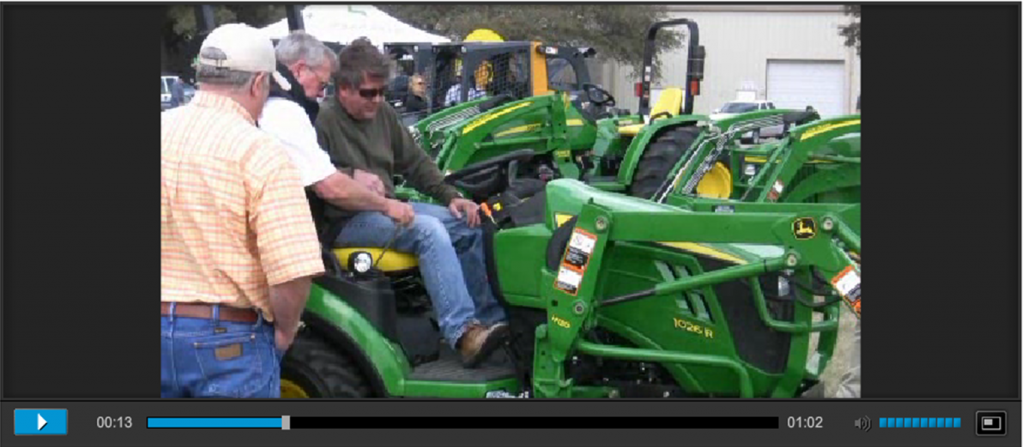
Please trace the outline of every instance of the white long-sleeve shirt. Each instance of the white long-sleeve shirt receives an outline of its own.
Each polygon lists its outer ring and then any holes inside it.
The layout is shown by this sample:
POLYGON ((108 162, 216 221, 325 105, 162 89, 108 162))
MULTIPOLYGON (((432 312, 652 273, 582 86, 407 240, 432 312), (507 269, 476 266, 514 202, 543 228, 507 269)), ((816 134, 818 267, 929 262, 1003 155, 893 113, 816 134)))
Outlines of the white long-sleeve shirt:
POLYGON ((320 147, 317 139, 316 132, 305 111, 299 104, 283 98, 271 97, 266 103, 258 122, 259 128, 273 135, 283 142, 288 149, 288 155, 299 172, 303 185, 307 187, 325 179, 336 171, 336 167, 332 163, 327 152, 320 147))

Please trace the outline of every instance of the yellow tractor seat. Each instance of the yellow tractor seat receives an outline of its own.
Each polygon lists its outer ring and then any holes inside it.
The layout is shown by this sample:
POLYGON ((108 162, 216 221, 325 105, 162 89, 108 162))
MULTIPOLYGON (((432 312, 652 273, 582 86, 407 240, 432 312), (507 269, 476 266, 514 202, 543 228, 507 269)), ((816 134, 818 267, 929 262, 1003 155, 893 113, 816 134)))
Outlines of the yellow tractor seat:
MULTIPOLYGON (((650 117, 652 121, 665 117, 672 117, 678 115, 682 109, 683 99, 683 89, 678 87, 672 87, 663 90, 651 111, 650 117)), ((636 125, 623 126, 618 128, 619 134, 626 136, 636 136, 646 124, 634 124, 636 125)))
POLYGON ((335 248, 331 250, 336 258, 341 268, 347 270, 349 267, 349 258, 353 253, 360 252, 364 252, 369 253, 375 262, 379 261, 377 268, 383 272, 388 273, 401 272, 418 268, 418 259, 414 254, 400 252, 390 249, 381 257, 383 250, 382 248, 359 247, 348 247, 344 248, 335 248))

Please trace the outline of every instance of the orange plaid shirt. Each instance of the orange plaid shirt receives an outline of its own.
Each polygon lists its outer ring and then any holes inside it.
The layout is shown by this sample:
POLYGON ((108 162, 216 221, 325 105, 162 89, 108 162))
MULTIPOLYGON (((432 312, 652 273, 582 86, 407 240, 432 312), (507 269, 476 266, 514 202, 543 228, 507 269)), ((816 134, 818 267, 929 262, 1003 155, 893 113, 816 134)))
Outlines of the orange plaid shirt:
POLYGON ((285 150, 276 139, 255 127, 255 121, 245 109, 229 98, 199 91, 190 104, 161 114, 161 301, 200 301, 246 308, 255 306, 262 311, 266 320, 274 321, 269 299, 269 287, 303 277, 319 275, 324 272, 319 243, 299 174, 291 163, 285 150))

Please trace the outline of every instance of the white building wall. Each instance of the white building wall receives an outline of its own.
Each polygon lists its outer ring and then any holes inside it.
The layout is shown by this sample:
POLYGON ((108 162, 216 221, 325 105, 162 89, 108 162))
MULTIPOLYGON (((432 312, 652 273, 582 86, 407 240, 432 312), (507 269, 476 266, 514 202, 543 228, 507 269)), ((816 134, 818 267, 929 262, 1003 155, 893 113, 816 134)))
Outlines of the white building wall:
MULTIPOLYGON (((750 89, 756 90, 758 99, 764 99, 766 94, 767 61, 773 59, 842 61, 847 77, 845 84, 845 107, 848 112, 854 112, 857 96, 860 92, 860 65, 854 49, 845 47, 838 31, 838 26, 851 20, 843 14, 842 6, 800 5, 669 5, 670 16, 695 20, 699 27, 700 43, 706 50, 705 75, 700 94, 695 101, 694 113, 708 114, 726 102, 735 99, 739 90, 750 89)), ((635 111, 638 103, 633 90, 638 78, 630 76, 631 68, 608 62, 600 75, 605 87, 616 97, 619 106, 635 111)), ((686 42, 681 48, 661 55, 663 77, 655 86, 683 86, 686 66, 686 42)), ((637 30, 636 37, 641 40, 644 30, 637 30)))

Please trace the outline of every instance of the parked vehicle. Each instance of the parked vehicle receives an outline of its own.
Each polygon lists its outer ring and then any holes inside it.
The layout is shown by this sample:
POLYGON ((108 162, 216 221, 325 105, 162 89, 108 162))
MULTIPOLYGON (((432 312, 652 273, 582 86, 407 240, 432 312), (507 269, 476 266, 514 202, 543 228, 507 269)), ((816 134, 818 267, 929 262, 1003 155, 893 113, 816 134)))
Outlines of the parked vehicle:
MULTIPOLYGON (((721 109, 716 109, 710 116, 711 119, 716 121, 732 117, 739 114, 757 111, 770 110, 776 109, 772 102, 764 100, 756 100, 754 101, 737 101, 727 102, 721 109)), ((779 138, 783 133, 783 125, 761 128, 742 135, 742 140, 746 140, 757 145, 762 137, 779 138)))
POLYGON ((195 88, 181 80, 178 76, 172 75, 161 75, 161 109, 162 111, 186 104, 191 100, 195 93, 195 88), (177 98, 175 98, 175 88, 180 88, 181 91, 177 98))
POLYGON ((172 95, 172 85, 175 79, 178 79, 174 76, 161 76, 161 111, 173 108, 172 95))

